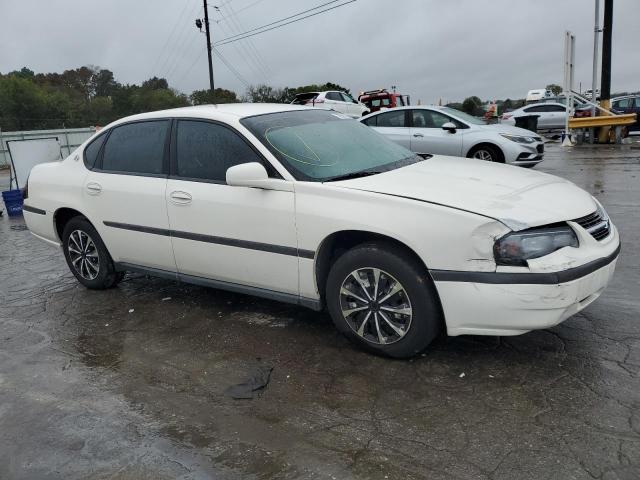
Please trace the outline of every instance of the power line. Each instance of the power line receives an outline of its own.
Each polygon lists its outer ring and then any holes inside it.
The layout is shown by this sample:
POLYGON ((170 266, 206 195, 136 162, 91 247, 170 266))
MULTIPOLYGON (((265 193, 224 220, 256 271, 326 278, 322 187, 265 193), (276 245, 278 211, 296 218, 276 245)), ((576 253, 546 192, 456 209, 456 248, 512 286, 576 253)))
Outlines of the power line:
POLYGON ((155 69, 170 43, 171 40, 182 20, 182 18, 187 10, 190 0, 186 0, 184 3, 184 7, 178 17, 171 32, 167 37, 166 41, 154 63, 149 73, 149 78, 154 73, 155 69))
POLYGON ((206 51, 206 49, 202 49, 204 50, 201 50, 199 55, 197 56, 195 60, 191 65, 183 74, 176 83, 181 83, 181 82, 193 69, 198 62, 199 62, 203 55, 206 51))
MULTIPOLYGON (((247 5, 246 6, 239 9, 234 12, 236 15, 260 3, 265 0, 257 0, 252 3, 247 5)), ((223 16, 216 22, 218 23, 227 20, 228 16, 223 16)), ((225 4, 223 4, 219 6, 223 6, 225 4)))
POLYGON ((230 64, 222 54, 219 50, 213 47, 214 52, 220 59, 234 76, 242 83, 243 83, 245 87, 249 87, 249 82, 230 64))
POLYGON ((358 0, 350 0, 341 4, 295 19, 288 22, 284 23, 262 30, 253 33, 245 32, 237 38, 223 39, 219 41, 214 44, 216 46, 220 46, 267 32, 314 16, 324 13, 328 11, 333 10, 351 3, 353 3, 358 0))
POLYGON ((267 24, 260 27, 255 28, 233 36, 222 39, 218 42, 221 42, 256 31, 279 23, 304 14, 309 12, 323 7, 327 5, 339 2, 341 0, 333 0, 312 8, 298 13, 281 19, 267 24))
MULTIPOLYGON (((263 78, 264 76, 266 80, 270 75, 271 70, 256 47, 252 40, 248 40, 246 43, 246 49, 250 55, 256 60, 256 64, 258 65, 262 72, 263 78)), ((231 13, 229 18, 239 33, 246 30, 234 9, 232 5, 228 5, 228 9, 231 13)))
MULTIPOLYGON (((172 45, 174 47, 161 66, 159 71, 163 73, 168 77, 168 72, 173 71, 183 58, 184 47, 189 40, 189 32, 193 33, 191 29, 186 29, 186 28, 180 31, 172 45)), ((196 3, 193 9, 190 10, 189 17, 193 17, 198 10, 200 4, 196 3)), ((198 36, 191 38, 190 46, 193 42, 194 38, 198 36)))

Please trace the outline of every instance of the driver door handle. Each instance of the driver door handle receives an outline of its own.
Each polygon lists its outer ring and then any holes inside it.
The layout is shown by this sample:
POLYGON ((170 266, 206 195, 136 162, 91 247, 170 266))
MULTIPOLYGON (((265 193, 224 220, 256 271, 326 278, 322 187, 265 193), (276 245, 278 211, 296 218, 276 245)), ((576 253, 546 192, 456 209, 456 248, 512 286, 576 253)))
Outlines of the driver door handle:
POLYGON ((420 138, 424 137, 425 136, 421 133, 415 133, 414 132, 413 137, 420 138))
POLYGON ((188 192, 180 191, 173 191, 170 195, 171 200, 174 204, 181 205, 189 205, 192 201, 192 196, 188 192))
POLYGON ((101 193, 102 188, 100 184, 96 182, 90 182, 86 184, 86 189, 89 194, 93 195, 97 195, 101 193))

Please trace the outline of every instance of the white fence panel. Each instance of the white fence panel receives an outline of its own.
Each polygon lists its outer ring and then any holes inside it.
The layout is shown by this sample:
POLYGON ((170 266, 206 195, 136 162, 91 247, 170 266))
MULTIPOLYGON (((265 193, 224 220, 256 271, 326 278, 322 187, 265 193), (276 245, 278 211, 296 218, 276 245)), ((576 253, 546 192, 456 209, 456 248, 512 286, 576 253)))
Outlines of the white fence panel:
POLYGON ((19 140, 57 137, 60 143, 63 157, 67 156, 76 148, 95 133, 95 127, 88 127, 84 128, 25 131, 4 132, 0 130, 0 166, 9 165, 10 161, 9 153, 6 142, 12 140, 19 140))

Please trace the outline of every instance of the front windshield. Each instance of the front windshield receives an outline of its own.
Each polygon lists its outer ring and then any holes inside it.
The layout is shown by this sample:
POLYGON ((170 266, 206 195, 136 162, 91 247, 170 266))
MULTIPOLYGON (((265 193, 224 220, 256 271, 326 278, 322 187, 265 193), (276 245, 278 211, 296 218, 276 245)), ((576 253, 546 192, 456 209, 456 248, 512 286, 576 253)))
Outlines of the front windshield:
POLYGON ((240 122, 249 129, 276 157, 296 179, 322 182, 352 176, 378 173, 394 169, 423 160, 407 149, 387 139, 372 129, 340 113, 316 109, 282 112, 243 118, 240 122))
POLYGON ((441 107, 441 111, 452 115, 465 122, 477 125, 485 125, 486 122, 478 118, 461 111, 448 107, 441 107))

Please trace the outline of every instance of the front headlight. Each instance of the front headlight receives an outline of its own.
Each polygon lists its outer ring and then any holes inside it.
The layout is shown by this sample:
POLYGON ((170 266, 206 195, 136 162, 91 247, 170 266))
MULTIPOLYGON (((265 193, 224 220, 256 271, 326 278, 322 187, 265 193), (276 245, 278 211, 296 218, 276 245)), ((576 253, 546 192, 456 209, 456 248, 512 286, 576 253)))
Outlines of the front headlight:
POLYGON ((505 138, 509 140, 513 141, 517 143, 529 144, 533 143, 537 141, 537 137, 524 136, 514 135, 501 133, 500 135, 505 138))
POLYGON ((507 234, 496 241, 494 245, 494 255, 497 265, 520 266, 527 266, 527 260, 541 257, 567 246, 578 247, 578 240, 576 235, 572 228, 568 226, 548 227, 536 228, 507 234))

